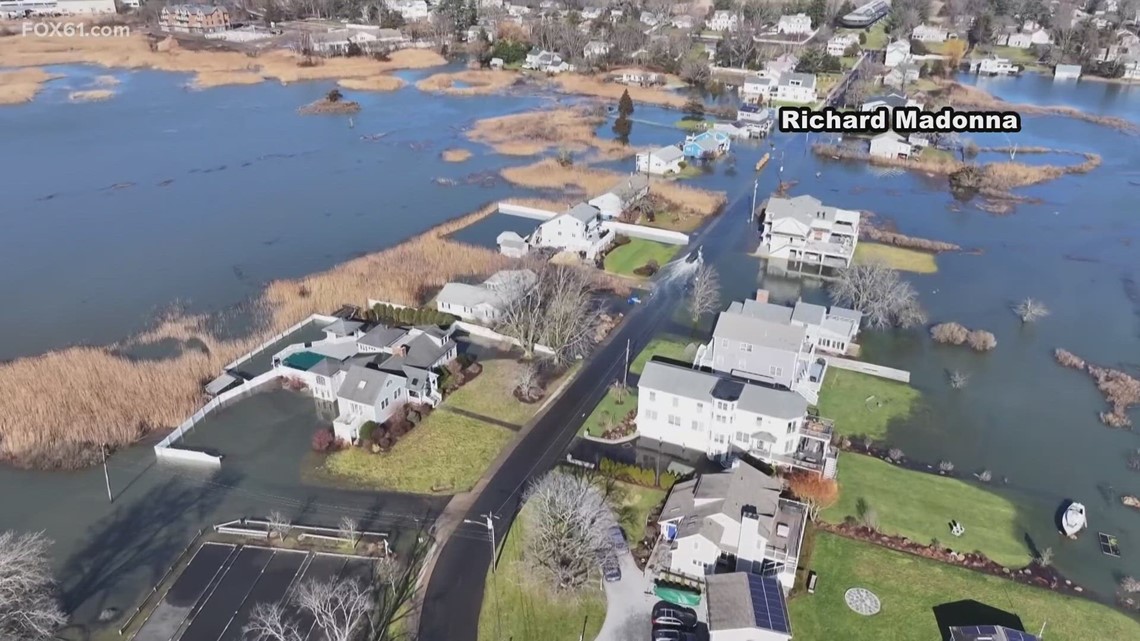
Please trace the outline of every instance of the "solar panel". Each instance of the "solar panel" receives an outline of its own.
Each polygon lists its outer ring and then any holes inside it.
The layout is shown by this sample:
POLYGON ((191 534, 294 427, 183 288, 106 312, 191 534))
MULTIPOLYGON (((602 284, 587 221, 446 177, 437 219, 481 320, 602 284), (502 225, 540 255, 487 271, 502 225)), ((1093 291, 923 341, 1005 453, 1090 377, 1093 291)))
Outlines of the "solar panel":
POLYGON ((776 579, 749 574, 747 577, 754 615, 755 622, 758 627, 790 635, 790 623, 782 588, 776 579))
POLYGON ((1005 628, 1005 634, 1008 641, 1038 641, 1036 636, 1026 632, 1014 630, 1009 628, 1005 628))

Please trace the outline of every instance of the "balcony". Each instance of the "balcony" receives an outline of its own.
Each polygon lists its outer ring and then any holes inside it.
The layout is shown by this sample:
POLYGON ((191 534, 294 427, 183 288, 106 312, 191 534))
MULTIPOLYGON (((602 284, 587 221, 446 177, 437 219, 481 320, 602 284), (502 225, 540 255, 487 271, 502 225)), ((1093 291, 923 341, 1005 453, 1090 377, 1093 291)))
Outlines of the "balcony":
POLYGON ((830 443, 834 433, 834 424, 832 420, 826 418, 814 416, 808 416, 801 425, 799 431, 800 436, 821 440, 825 442, 830 443))

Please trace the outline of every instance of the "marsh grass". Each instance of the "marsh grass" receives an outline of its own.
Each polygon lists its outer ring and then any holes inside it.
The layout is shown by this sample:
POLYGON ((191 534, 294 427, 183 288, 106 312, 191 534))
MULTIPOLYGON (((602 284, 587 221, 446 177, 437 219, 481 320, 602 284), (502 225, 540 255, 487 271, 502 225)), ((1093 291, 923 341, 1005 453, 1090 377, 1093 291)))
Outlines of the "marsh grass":
POLYGON ((445 150, 441 153, 441 157, 445 162, 454 163, 464 162, 470 158, 472 154, 469 150, 460 148, 454 148, 445 150))
POLYGON ((466 96, 483 95, 497 93, 506 89, 518 82, 522 77, 512 72, 504 71, 467 69, 463 71, 448 73, 441 73, 430 76, 416 83, 418 90, 458 96, 466 96), (463 83, 469 86, 456 88, 455 83, 463 83))
MULTIPOLYGON (((59 74, 51 74, 39 68, 23 68, 7 71, 0 71, 0 105, 9 104, 17 104, 31 101, 42 88, 43 84, 51 80, 59 78, 59 74)), ((12 41, 17 38, 7 38, 12 41)))
POLYGON ((615 141, 599 139, 594 130, 604 121, 604 117, 583 108, 564 108, 560 109, 530 112, 478 120, 466 134, 470 140, 486 144, 499 153, 516 156, 536 155, 556 148, 579 152, 595 149, 602 154, 628 154, 629 148, 615 141))
POLYGON ((115 91, 107 89, 93 89, 91 90, 80 90, 70 92, 68 96, 69 101, 76 102, 92 102, 108 100, 115 95, 115 91))
POLYGON ((606 81, 604 77, 575 74, 561 74, 551 79, 561 92, 592 96, 616 102, 627 89, 634 104, 641 103, 673 108, 681 108, 686 102, 687 98, 679 93, 660 87, 649 87, 631 86, 606 81))
POLYGON ((994 110, 999 111, 1015 111, 1022 115, 1051 115, 1067 117, 1107 127, 1131 134, 1140 134, 1140 126, 1126 119, 1089 113, 1067 106, 1047 106, 1008 102, 1000 99, 977 87, 972 87, 953 82, 942 82, 940 94, 943 99, 956 107, 994 110))
POLYGON ((383 92, 394 91, 400 89, 405 84, 402 80, 394 76, 382 75, 375 75, 375 76, 360 78, 346 78, 338 81, 338 85, 346 89, 362 91, 383 92))

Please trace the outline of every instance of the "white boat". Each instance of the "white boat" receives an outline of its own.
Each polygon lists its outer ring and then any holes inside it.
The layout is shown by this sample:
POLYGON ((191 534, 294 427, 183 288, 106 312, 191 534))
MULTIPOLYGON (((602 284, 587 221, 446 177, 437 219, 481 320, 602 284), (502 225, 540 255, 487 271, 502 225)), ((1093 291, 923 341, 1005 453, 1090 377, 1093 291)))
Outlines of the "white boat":
POLYGON ((1074 502, 1067 508, 1062 516, 1062 526, 1064 534, 1070 536, 1074 536, 1087 526, 1085 506, 1080 503, 1074 502))

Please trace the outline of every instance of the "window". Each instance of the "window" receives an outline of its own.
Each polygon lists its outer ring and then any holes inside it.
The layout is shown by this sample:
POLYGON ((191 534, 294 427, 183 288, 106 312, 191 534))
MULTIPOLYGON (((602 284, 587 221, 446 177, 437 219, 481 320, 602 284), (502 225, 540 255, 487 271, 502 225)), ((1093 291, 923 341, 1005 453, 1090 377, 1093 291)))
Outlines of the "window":
POLYGON ((681 420, 679 416, 670 414, 667 418, 668 424, 675 426, 681 426, 681 420))
POLYGON ((741 343, 740 346, 740 351, 747 352, 752 352, 752 345, 749 343, 741 343))
POLYGON ((656 420, 658 416, 658 413, 654 410, 647 410, 646 412, 646 416, 651 420, 656 420))
POLYGON ((795 443, 792 441, 788 441, 785 446, 785 452, 787 453, 791 453, 795 447, 795 443))
POLYGON ((655 401, 656 397, 656 393, 653 391, 649 391, 648 394, 648 399, 651 401, 655 401))
POLYGON ((725 443, 726 438, 724 434, 718 434, 714 436, 714 442, 721 444, 725 443))
POLYGON ((757 416, 755 420, 756 426, 758 427, 762 427, 763 425, 763 417, 761 416, 757 416))
POLYGON ((725 423, 726 421, 725 415, 720 414, 715 415, 716 422, 721 423, 725 423))
POLYGON ((717 409, 724 410, 728 410, 728 402, 718 401, 716 402, 717 409))
POLYGON ((736 439, 738 442, 747 443, 750 437, 746 432, 736 432, 736 439))
POLYGON ((672 406, 675 408, 679 407, 679 398, 675 396, 672 399, 672 406))
POLYGON ((722 338, 720 342, 721 343, 721 347, 723 347, 727 348, 728 346, 728 339, 724 338, 722 338))
POLYGON ((322 386, 327 384, 327 381, 325 377, 321 376, 317 376, 316 379, 317 383, 322 386))
POLYGON ((775 366, 770 366, 770 375, 775 376, 782 376, 782 368, 775 366))
POLYGON ((696 408, 697 412, 702 412, 703 410, 703 403, 699 402, 696 403, 696 408))
POLYGON ((790 434, 794 432, 796 428, 796 422, 791 420, 788 424, 787 430, 786 434, 790 434))
POLYGON ((691 427, 693 431, 701 431, 703 424, 699 421, 693 420, 695 421, 692 421, 691 427))

